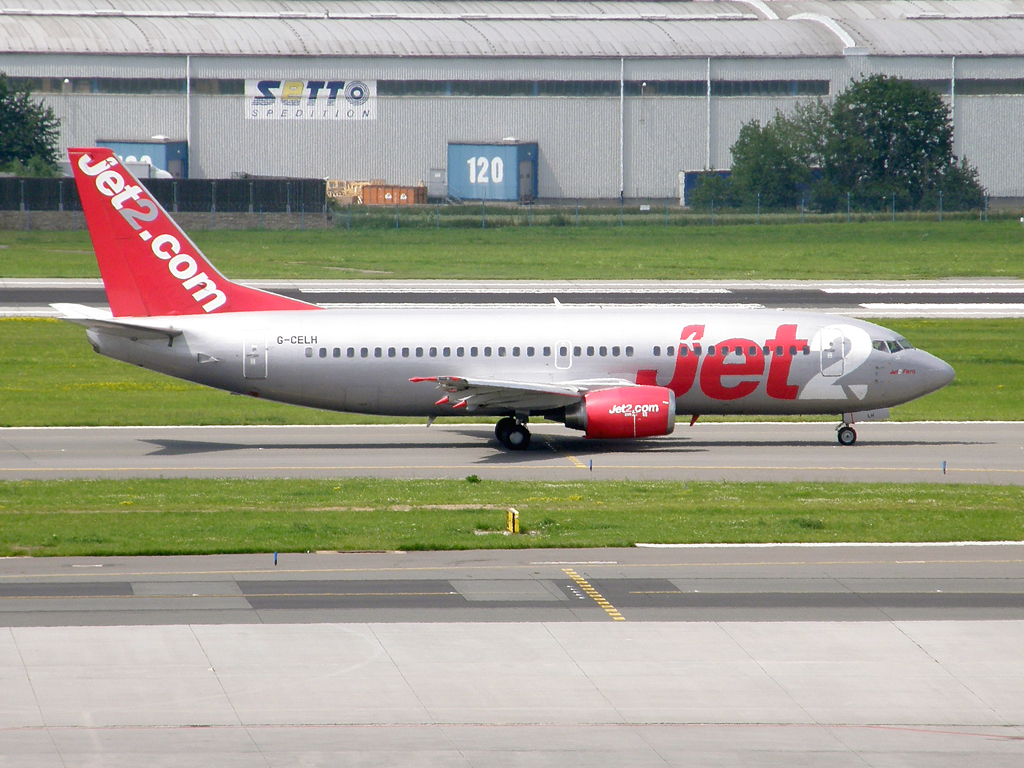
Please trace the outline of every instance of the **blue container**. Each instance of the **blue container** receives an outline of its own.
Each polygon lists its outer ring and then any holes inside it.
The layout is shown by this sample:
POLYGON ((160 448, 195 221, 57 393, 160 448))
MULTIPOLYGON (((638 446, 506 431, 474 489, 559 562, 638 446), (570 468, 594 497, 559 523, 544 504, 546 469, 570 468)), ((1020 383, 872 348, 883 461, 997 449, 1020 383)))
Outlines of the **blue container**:
POLYGON ((507 142, 494 144, 449 143, 447 172, 448 194, 459 199, 472 200, 529 201, 537 196, 537 170, 538 144, 534 142, 507 142))
POLYGON ((111 149, 126 162, 148 162, 156 168, 170 173, 174 178, 188 178, 188 147, 186 141, 137 141, 99 140, 96 145, 111 149))

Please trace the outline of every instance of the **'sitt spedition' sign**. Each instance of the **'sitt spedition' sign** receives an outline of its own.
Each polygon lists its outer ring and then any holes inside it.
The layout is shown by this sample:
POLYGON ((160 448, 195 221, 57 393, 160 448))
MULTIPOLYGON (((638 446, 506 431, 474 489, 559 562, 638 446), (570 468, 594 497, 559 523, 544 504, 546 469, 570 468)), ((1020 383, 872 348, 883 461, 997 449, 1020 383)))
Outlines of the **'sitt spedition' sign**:
POLYGON ((260 80, 246 80, 245 86, 246 106, 246 118, 261 120, 376 120, 376 81, 346 80, 302 80, 264 79, 260 80))

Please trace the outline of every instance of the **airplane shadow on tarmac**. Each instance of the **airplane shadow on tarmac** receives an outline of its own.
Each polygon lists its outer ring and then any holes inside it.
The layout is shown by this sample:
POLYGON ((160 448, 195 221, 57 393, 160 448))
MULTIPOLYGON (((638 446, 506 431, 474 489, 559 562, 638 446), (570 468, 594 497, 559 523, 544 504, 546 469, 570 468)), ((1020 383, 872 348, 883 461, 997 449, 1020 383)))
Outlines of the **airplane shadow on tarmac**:
POLYGON ((468 442, 451 443, 441 446, 434 442, 423 442, 361 443, 239 443, 192 440, 142 439, 140 443, 146 443, 156 446, 157 450, 150 452, 148 456, 171 456, 236 451, 257 450, 298 451, 314 450, 339 451, 397 449, 418 449, 428 451, 437 451, 439 447, 464 449, 478 447, 482 442, 478 439, 468 442))
POLYGON ((609 440, 590 440, 584 437, 568 434, 564 436, 547 434, 536 436, 526 451, 507 451, 491 436, 483 436, 478 432, 450 430, 447 434, 457 433, 467 439, 440 444, 432 440, 394 442, 264 443, 167 439, 155 438, 139 440, 156 447, 148 456, 176 456, 251 450, 290 451, 329 451, 348 452, 366 450, 421 450, 428 451, 490 448, 494 452, 477 460, 481 463, 533 462, 547 459, 559 454, 603 455, 637 453, 652 454, 706 453, 716 450, 728 451, 738 448, 761 448, 767 451, 778 448, 840 449, 854 451, 876 448, 890 448, 992 445, 992 442, 953 440, 870 440, 850 448, 844 448, 825 439, 789 440, 784 441, 764 440, 704 440, 688 437, 609 440))

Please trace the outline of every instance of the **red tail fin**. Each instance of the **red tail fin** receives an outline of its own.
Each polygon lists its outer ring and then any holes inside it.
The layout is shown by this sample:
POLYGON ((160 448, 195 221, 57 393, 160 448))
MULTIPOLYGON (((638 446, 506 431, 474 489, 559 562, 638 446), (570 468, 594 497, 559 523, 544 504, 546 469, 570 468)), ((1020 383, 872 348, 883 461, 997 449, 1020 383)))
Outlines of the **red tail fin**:
POLYGON ((107 148, 74 148, 69 154, 83 208, 112 313, 116 316, 153 316, 199 314, 221 312, 318 309, 315 305, 233 283, 218 272, 159 204, 107 148))

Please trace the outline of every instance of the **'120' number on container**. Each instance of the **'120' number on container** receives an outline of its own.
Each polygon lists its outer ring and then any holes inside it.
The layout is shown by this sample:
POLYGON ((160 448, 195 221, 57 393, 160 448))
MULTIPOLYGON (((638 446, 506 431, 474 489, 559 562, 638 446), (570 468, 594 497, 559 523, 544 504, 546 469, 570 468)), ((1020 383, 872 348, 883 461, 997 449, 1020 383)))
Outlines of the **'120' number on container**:
POLYGON ((469 167, 469 180, 471 184, 483 184, 494 183, 499 184, 503 181, 504 171, 504 164, 501 157, 495 157, 491 159, 484 157, 472 157, 467 160, 469 167))

